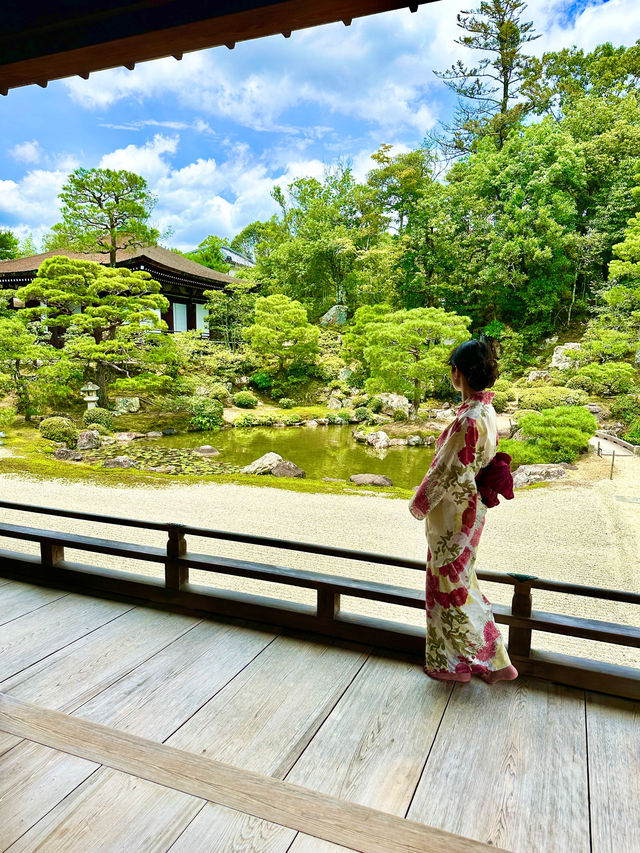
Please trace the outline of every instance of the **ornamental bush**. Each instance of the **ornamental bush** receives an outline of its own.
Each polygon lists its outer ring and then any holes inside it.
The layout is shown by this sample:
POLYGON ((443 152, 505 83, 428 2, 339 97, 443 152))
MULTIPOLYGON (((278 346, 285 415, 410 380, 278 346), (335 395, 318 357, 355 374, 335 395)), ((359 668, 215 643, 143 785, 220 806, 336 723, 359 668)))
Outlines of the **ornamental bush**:
POLYGON ((50 440, 58 442, 65 442, 70 447, 75 447, 79 433, 77 428, 71 421, 66 418, 58 417, 53 417, 43 420, 40 424, 39 428, 43 437, 50 440))
POLYGON ((640 420, 640 395, 628 394, 630 395, 621 395, 612 400, 610 404, 611 415, 614 419, 622 422, 628 425, 635 421, 640 420))
POLYGON ((596 418, 586 409, 581 406, 560 406, 522 416, 519 424, 528 440, 525 444, 533 443, 543 456, 542 461, 550 463, 574 462, 578 455, 588 449, 589 438, 594 435, 597 428, 596 418))
POLYGON ((263 370, 260 370, 253 373, 251 377, 252 382, 256 388, 263 390, 269 389, 271 387, 273 379, 270 373, 263 370))
POLYGON ((294 408, 296 404, 294 400, 290 398, 284 397, 278 401, 278 406, 282 409, 289 409, 294 408))
POLYGON ((94 407, 96 408, 86 410, 82 416, 83 423, 87 426, 90 424, 100 424, 108 431, 112 431, 114 424, 114 413, 108 410, 100 407, 94 407))
POLYGON ((406 412, 402 409, 395 409, 392 416, 394 421, 399 422, 404 422, 408 420, 406 412))
POLYGON ((577 375, 586 377, 591 380, 593 393, 603 396, 613 396, 631 392, 636 384, 637 373, 633 365, 625 362, 610 362, 602 364, 590 364, 580 368, 577 375))
POLYGON ((187 404, 188 411, 192 414, 188 424, 188 428, 193 431, 218 429, 222 426, 223 420, 223 409, 222 404, 218 400, 207 397, 197 396, 188 399, 187 404))
POLYGON ((516 395, 512 383, 508 380, 504 378, 499 378, 489 390, 506 394, 506 401, 516 401, 516 395))
POLYGON ((361 422, 369 419, 371 412, 366 406, 361 406, 356 408, 354 412, 354 416, 358 422, 361 422))
POLYGON ((227 387, 222 383, 214 383, 211 387, 208 392, 209 396, 224 403, 230 399, 230 393, 227 387))
POLYGON ((496 391, 493 399, 492 403, 496 412, 501 413, 505 411, 507 407, 508 401, 508 396, 506 392, 496 391))
POLYGON ((98 432, 100 436, 108 435, 110 431, 101 423, 91 423, 86 425, 87 430, 93 430, 98 432))
POLYGON ((369 398, 367 405, 371 412, 377 414, 382 410, 383 406, 383 401, 378 397, 373 397, 369 398))
POLYGON ((258 400, 250 391, 240 391, 233 395, 233 402, 235 406, 239 408, 252 409, 257 407, 258 400))
POLYGON ((365 396, 357 396, 352 398, 351 403, 354 409, 356 409, 367 406, 368 398, 365 396))
POLYGON ((332 425, 338 424, 339 420, 340 420, 337 415, 337 414, 331 411, 327 413, 326 418, 329 422, 329 424, 334 424, 332 425))
POLYGON ((351 419, 352 415, 351 411, 347 409, 341 409, 336 412, 337 417, 344 421, 348 423, 351 419))
POLYGON ((518 403, 520 408, 525 409, 531 409, 539 411, 560 406, 581 406, 587 403, 588 399, 588 395, 582 389, 574 389, 566 387, 552 387, 534 388, 523 391, 520 395, 518 403))
POLYGON ((635 445, 640 445, 640 417, 631 423, 631 424, 627 432, 623 435, 623 439, 635 445))

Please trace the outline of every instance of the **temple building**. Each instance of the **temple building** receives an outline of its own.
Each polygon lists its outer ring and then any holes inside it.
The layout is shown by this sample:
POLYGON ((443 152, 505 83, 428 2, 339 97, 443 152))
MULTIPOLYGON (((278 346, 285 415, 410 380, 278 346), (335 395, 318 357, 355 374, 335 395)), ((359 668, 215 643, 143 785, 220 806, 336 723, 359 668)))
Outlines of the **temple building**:
MULTIPOLYGON (((118 250, 116 257, 116 265, 135 270, 146 270, 161 286, 161 291, 170 303, 169 310, 161 315, 170 332, 197 330, 208 335, 208 329, 205 319, 206 305, 205 290, 223 290, 227 284, 237 282, 238 278, 211 269, 164 248, 155 246, 131 250, 118 250)), ((61 250, 56 250, 38 255, 0 262, 0 288, 21 288, 32 281, 43 261, 56 255, 63 255, 75 259, 90 260, 106 265, 110 262, 108 254, 79 254, 61 250)))

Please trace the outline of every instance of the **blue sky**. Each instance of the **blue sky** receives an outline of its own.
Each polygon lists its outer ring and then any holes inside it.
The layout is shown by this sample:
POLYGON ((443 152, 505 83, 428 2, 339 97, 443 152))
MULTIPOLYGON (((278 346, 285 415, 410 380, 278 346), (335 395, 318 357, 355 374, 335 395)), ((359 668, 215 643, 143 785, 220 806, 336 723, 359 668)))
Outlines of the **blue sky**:
MULTIPOLYGON (((469 62, 469 52, 455 44, 457 11, 478 5, 471 0, 441 0, 412 13, 407 9, 355 20, 348 29, 341 23, 293 33, 289 39, 279 36, 186 55, 180 63, 171 58, 141 64, 132 71, 117 69, 48 84, 47 90, 34 86, 11 91, 0 103, 0 227, 11 227, 21 238, 31 232, 37 243, 59 218, 58 194, 70 170, 80 166, 130 169, 144 176, 159 200, 152 220, 162 230, 173 229, 169 244, 187 250, 212 233, 229 240, 251 221, 268 218, 276 209, 269 193, 275 184, 285 185, 301 175, 321 176, 326 166, 340 159, 349 161, 360 180, 371 166, 370 155, 383 143, 393 144, 398 152, 417 147, 439 120, 449 120, 454 105, 450 93, 432 73, 463 56, 469 62)), ((604 41, 629 45, 640 35, 640 0, 530 0, 526 16, 543 36, 531 46, 537 54, 575 44, 587 50, 604 41)))

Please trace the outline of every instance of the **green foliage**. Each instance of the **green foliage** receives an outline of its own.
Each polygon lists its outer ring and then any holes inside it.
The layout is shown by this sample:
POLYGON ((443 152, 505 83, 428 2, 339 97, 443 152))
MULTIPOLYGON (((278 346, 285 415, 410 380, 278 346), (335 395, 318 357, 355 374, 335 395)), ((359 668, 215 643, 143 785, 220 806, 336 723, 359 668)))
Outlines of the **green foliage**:
POLYGON ((347 409, 341 409, 336 412, 336 417, 348 423, 351 419, 353 413, 347 409))
POLYGON ((13 259, 19 256, 19 250, 20 240, 9 229, 0 229, 0 261, 9 259, 13 259))
POLYGON ((621 395, 615 398, 610 403, 611 417, 628 425, 640 418, 640 396, 635 394, 630 394, 626 395, 621 395))
POLYGON ((406 413, 403 409, 395 409, 392 416, 394 421, 399 422, 404 422, 408 420, 406 413))
POLYGON ((597 422, 594 416, 581 406, 562 406, 523 416, 519 422, 525 436, 535 443, 547 462, 574 462, 578 455, 588 449, 588 441, 597 429, 597 422))
POLYGON ((331 411, 327 413, 326 417, 330 424, 335 425, 341 423, 341 418, 339 418, 337 413, 331 411))
POLYGON ((4 430, 10 427, 14 423, 17 413, 15 408, 11 406, 5 406, 0 409, 0 430, 4 430))
POLYGON ((229 271, 230 265, 225 261, 221 251, 222 246, 225 245, 225 241, 215 235, 209 235, 198 245, 198 249, 193 252, 185 253, 185 257, 208 268, 224 273, 229 271))
POLYGON ((218 400, 206 397, 193 397, 188 400, 187 407, 191 415, 189 422, 189 428, 193 430, 212 430, 220 428, 223 422, 223 409, 222 404, 218 400))
POLYGON ((498 445, 497 451, 507 453, 512 459, 512 468, 516 468, 522 465, 539 464, 543 464, 549 461, 545 452, 534 442, 524 442, 511 439, 501 438, 498 445))
POLYGON ((622 435, 623 439, 635 445, 640 445, 640 418, 638 418, 630 424, 629 428, 623 436, 622 435))
POLYGON ((256 301, 254 324, 244 329, 244 335, 251 348, 261 356, 265 367, 276 372, 291 372, 292 367, 314 365, 318 349, 319 330, 308 322, 306 311, 300 303, 281 294, 275 294, 267 297, 261 297, 256 301))
POLYGON ((367 403, 368 408, 375 414, 379 413, 383 407, 383 401, 379 397, 370 397, 367 403))
POLYGON ((159 237, 159 232, 146 224, 156 203, 155 197, 149 192, 146 181, 139 175, 123 170, 79 168, 70 174, 59 196, 62 202, 62 222, 54 226, 51 235, 44 240, 45 250, 61 248, 72 251, 109 253, 111 267, 115 266, 117 249, 129 249, 156 244, 159 237))
POLYGON ((114 426, 114 413, 108 410, 100 407, 94 407, 83 412, 82 418, 84 425, 95 424, 100 424, 108 431, 112 431, 114 426))
POLYGON ((631 392, 637 383, 638 374, 632 365, 624 362, 609 362, 602 364, 590 364, 580 368, 576 377, 584 377, 591 382, 591 391, 600 396, 611 396, 619 394, 625 394, 631 392))
POLYGON ((69 448, 75 447, 78 437, 78 430, 74 424, 68 419, 60 417, 52 417, 42 420, 39 426, 40 432, 44 438, 57 442, 65 442, 69 448))
POLYGON ((369 419, 371 414, 370 410, 365 406, 360 406, 355 408, 354 415, 355 419, 359 422, 361 422, 369 419))
POLYGON ((512 384, 509 380, 502 378, 498 378, 492 387, 491 390, 495 392, 500 392, 506 394, 507 401, 511 402, 516 400, 516 394, 512 384))
POLYGON ((270 388, 272 384, 272 375, 265 371, 257 371, 251 375, 251 380, 255 387, 262 390, 265 390, 270 388))
POLYGON ((232 399, 235 406, 239 408, 254 409, 256 408, 258 401, 256 397, 249 391, 240 391, 233 395, 232 399))
POLYGON ((289 409, 293 408, 296 404, 294 400, 290 398, 282 397, 278 402, 278 406, 282 409, 289 409))
POLYGON ((91 430, 97 431, 101 437, 102 436, 109 435, 110 430, 105 427, 102 423, 86 423, 86 429, 91 430))
POLYGON ((226 385, 219 383, 213 383, 208 389, 208 393, 211 397, 220 401, 224 403, 229 400, 231 395, 229 390, 226 385))
POLYGON ((212 340, 218 340, 233 351, 238 350, 242 343, 243 328, 250 323, 257 297, 254 283, 241 280, 232 280, 225 285, 224 290, 207 290, 204 294, 207 299, 207 324, 209 328, 212 340))
POLYGON ((518 403, 521 409, 531 409, 539 411, 554 408, 560 406, 581 406, 587 403, 588 399, 588 395, 583 391, 579 389, 572 389, 565 387, 547 387, 543 388, 536 388, 523 391, 520 395, 518 403))
POLYGON ((496 391, 492 402, 496 412, 501 413, 505 411, 507 407, 508 401, 508 393, 500 391, 496 391))

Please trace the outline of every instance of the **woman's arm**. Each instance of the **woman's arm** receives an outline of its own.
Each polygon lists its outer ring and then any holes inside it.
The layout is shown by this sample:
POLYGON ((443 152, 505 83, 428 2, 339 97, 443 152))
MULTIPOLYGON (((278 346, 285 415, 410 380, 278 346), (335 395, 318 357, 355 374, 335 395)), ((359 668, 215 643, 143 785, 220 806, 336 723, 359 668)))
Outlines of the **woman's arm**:
POLYGON ((410 502, 409 510, 416 519, 423 520, 428 514, 442 499, 446 493, 452 493, 466 503, 476 493, 474 466, 478 433, 475 419, 463 417, 451 425, 448 435, 436 452, 426 476, 410 502))

